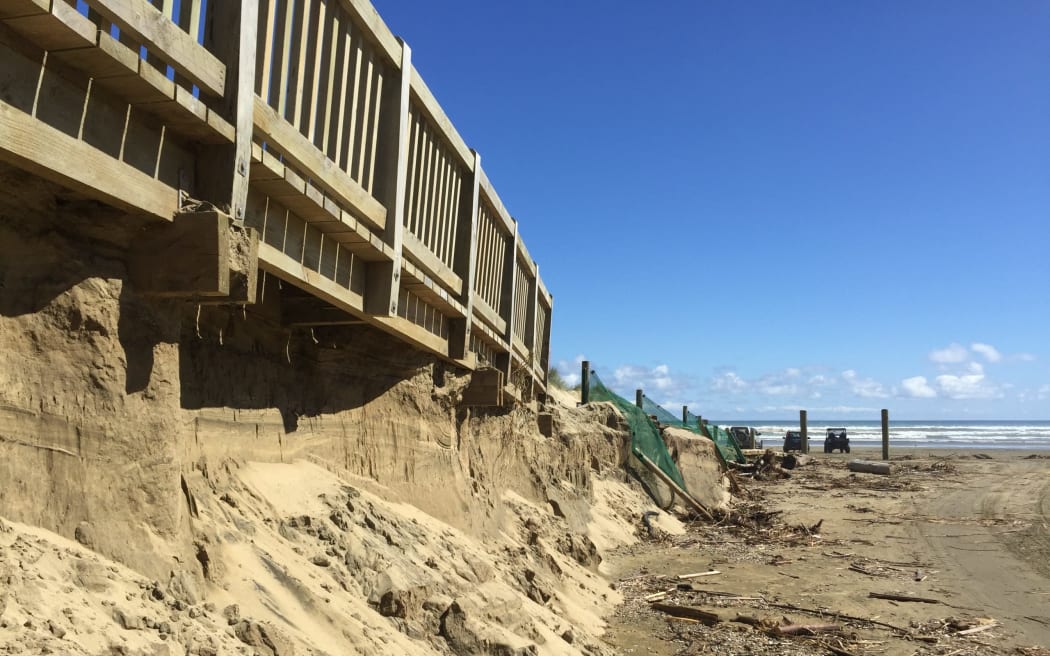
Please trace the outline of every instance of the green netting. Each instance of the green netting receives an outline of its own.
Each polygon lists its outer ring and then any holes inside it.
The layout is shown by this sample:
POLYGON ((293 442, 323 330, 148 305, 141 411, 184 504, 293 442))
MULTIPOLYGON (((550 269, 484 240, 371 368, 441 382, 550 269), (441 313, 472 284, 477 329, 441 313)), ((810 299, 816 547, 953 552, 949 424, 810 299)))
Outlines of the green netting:
POLYGON ((665 425, 683 428, 692 432, 713 439, 724 461, 747 462, 735 440, 729 432, 715 425, 707 424, 700 428, 700 418, 686 410, 686 421, 683 423, 681 416, 676 416, 642 394, 642 409, 647 415, 655 416, 658 422, 665 425))
POLYGON ((612 403, 621 411, 631 430, 633 451, 646 455, 662 471, 684 489, 686 488, 683 478, 677 466, 672 459, 660 435, 659 429, 644 411, 616 394, 603 384, 597 374, 592 371, 589 378, 589 400, 594 401, 603 401, 612 403))

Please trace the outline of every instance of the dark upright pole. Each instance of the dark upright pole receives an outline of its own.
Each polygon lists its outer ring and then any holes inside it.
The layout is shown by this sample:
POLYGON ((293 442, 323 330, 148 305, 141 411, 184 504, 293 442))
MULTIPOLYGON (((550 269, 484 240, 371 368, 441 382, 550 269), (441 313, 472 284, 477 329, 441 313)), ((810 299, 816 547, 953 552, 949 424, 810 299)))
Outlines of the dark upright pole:
POLYGON ((888 409, 882 409, 881 414, 882 440, 882 460, 889 460, 889 416, 888 409))
POLYGON ((682 410, 682 418, 683 426, 688 426, 688 405, 683 405, 682 410))
POLYGON ((636 405, 639 409, 643 408, 643 398, 644 394, 642 389, 636 389, 636 405))
POLYGON ((800 421, 801 443, 801 449, 802 453, 809 453, 807 422, 807 410, 800 410, 800 421))
POLYGON ((589 380, 590 368, 589 361, 584 360, 581 364, 581 404, 586 405, 589 401, 589 380))

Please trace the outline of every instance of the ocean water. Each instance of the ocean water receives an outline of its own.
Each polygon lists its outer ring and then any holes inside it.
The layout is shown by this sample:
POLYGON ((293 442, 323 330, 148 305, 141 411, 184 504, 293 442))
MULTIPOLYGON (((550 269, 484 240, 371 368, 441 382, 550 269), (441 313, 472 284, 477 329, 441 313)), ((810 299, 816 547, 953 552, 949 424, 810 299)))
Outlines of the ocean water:
MULTIPOLYGON (((1050 421, 1018 420, 892 421, 892 415, 889 426, 890 446, 906 447, 981 449, 1050 449, 1050 421)), ((807 429, 811 446, 822 445, 826 428, 845 427, 852 446, 881 446, 881 421, 835 421, 807 420, 807 429)), ((797 421, 714 422, 722 426, 753 426, 762 434, 757 438, 767 446, 781 446, 786 430, 800 430, 797 421)))

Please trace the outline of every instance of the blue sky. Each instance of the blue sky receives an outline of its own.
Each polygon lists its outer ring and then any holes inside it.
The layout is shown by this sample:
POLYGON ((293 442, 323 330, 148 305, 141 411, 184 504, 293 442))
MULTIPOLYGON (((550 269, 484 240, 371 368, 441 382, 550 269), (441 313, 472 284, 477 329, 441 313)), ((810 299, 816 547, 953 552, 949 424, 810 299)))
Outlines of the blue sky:
POLYGON ((510 3, 463 0, 416 2, 375 0, 380 16, 413 48, 413 61, 468 144, 481 153, 483 165, 513 216, 555 299, 551 361, 572 377, 582 356, 629 399, 637 387, 672 409, 685 403, 702 416, 727 419, 781 419, 805 407, 813 418, 876 419, 882 407, 899 419, 1050 418, 1050 44, 1050 2, 1040 1, 982 2, 627 2, 510 3))

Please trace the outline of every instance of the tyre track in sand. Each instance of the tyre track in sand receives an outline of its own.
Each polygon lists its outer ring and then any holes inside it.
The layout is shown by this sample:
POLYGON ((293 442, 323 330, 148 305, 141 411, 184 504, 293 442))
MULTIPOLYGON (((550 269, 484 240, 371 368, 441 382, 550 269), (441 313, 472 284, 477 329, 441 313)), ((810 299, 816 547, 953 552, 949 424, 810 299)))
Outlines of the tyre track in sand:
POLYGON ((936 519, 915 524, 919 545, 939 571, 936 575, 940 589, 962 595, 979 614, 997 619, 1003 626, 1002 636, 1008 643, 1019 646, 1050 646, 1050 475, 1046 460, 1020 461, 981 460, 957 464, 966 482, 965 487, 952 490, 939 489, 937 496, 926 499, 929 517, 936 519))

